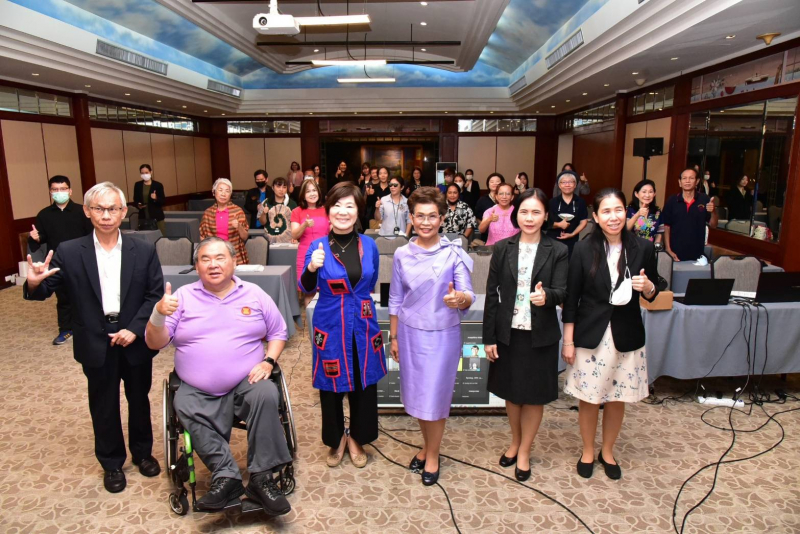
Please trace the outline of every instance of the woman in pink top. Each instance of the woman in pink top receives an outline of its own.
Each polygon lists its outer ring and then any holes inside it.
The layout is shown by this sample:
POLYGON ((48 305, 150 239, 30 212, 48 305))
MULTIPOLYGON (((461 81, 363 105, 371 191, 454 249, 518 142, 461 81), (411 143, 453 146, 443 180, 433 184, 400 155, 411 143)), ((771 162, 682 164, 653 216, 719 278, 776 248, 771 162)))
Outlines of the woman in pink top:
POLYGON ((298 162, 293 161, 290 166, 290 170, 286 176, 287 180, 290 185, 290 189, 289 193, 291 194, 295 188, 299 188, 302 184, 304 176, 304 174, 298 162))
MULTIPOLYGON (((321 237, 329 235, 329 220, 324 207, 320 203, 321 195, 318 184, 313 180, 305 180, 300 188, 298 206, 292 211, 291 220, 291 231, 293 239, 298 240, 297 269, 297 275, 298 281, 303 273, 306 253, 311 242, 321 237)), ((308 294, 304 293, 304 297, 306 305, 311 301, 315 293, 308 294)))
POLYGON ((488 238, 486 242, 487 247, 496 243, 496 242, 519 233, 519 229, 514 227, 511 222, 511 218, 512 208, 511 204, 514 189, 511 184, 502 183, 498 187, 496 192, 497 204, 489 209, 486 210, 479 226, 479 232, 484 233, 488 231, 488 238))

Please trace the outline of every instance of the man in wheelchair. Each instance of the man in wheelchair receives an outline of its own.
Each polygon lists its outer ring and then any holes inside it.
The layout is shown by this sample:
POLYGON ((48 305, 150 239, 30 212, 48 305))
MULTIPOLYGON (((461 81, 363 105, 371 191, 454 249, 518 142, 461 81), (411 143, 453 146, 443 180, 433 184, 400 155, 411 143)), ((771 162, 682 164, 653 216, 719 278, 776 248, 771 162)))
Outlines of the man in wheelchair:
POLYGON ((272 472, 292 460, 279 416, 279 390, 269 378, 274 364, 280 355, 288 338, 286 325, 272 299, 260 287, 234 277, 235 251, 230 243, 217 237, 203 239, 195 250, 193 262, 200 278, 197 282, 181 287, 173 295, 167 282, 165 294, 155 307, 146 328, 145 339, 150 348, 163 348, 171 342, 175 345, 175 369, 182 382, 175 395, 174 405, 181 423, 191 435, 195 450, 213 475, 210 489, 197 503, 197 509, 203 511, 220 511, 230 501, 244 494, 262 505, 269 515, 283 515, 292 509, 279 487, 279 482, 272 472), (234 416, 245 421, 247 427, 249 484, 244 488, 241 473, 231 453, 229 442, 234 416), (261 343, 267 341, 266 354, 261 343))

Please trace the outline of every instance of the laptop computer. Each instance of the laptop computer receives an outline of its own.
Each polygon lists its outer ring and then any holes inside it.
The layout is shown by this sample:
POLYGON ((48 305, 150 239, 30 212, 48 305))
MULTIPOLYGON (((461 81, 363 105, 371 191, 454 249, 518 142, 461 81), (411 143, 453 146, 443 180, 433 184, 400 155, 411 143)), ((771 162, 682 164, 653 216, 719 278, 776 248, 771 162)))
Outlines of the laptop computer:
POLYGON ((788 302, 800 302, 800 272, 762 272, 759 279, 755 300, 761 303, 788 302))
POLYGON ((731 296, 732 289, 735 281, 734 279, 705 279, 693 278, 688 281, 685 297, 674 297, 674 300, 685 305, 727 305, 731 296))

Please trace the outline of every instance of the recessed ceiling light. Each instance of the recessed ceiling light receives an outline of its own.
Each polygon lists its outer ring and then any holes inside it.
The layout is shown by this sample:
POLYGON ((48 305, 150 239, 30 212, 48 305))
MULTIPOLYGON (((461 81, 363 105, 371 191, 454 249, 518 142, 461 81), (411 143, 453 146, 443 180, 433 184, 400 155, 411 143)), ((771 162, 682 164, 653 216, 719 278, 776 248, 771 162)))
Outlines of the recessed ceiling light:
POLYGON ((124 96, 131 96, 131 94, 129 93, 124 93, 124 96))
POLYGON ((319 52, 319 49, 314 49, 315 54, 317 52, 319 52))
POLYGON ((490 114, 494 114, 494 111, 490 111, 490 114))
POLYGON ((207 113, 209 111, 207 110, 203 110, 204 113, 207 113))
POLYGON ((39 73, 32 73, 32 76, 39 76, 39 73))
POLYGON ((354 115, 357 115, 358 113, 359 112, 354 112, 354 115))
POLYGON ((651 95, 655 95, 657 93, 653 92, 650 92, 647 94, 651 95))
POLYGON ((221 113, 221 116, 225 116, 226 114, 225 113, 221 113))
POLYGON ((720 110, 720 113, 724 113, 724 110, 720 110))
POLYGON ((582 96, 587 96, 588 94, 589 93, 586 92, 582 93, 582 96))
POLYGON ((422 1, 419 3, 423 6, 427 6, 428 4, 428 2, 422 1))
POLYGON ((269 115, 269 112, 265 112, 265 115, 269 115))
POLYGON ((632 75, 637 75, 640 73, 638 72, 632 72, 632 75))
POLYGON ((569 102, 569 99, 566 101, 569 102))
POLYGON ((662 108, 658 108, 658 111, 662 111, 664 109, 662 108))
POLYGON ((162 102, 162 100, 158 100, 155 102, 160 103, 162 102))
POLYGON ((188 107, 185 105, 183 105, 182 108, 185 109, 188 107))
POLYGON ((727 35, 725 38, 729 40, 732 39, 733 39, 737 36, 734 34, 730 34, 732 35, 727 35))
POLYGON ((401 112, 400 110, 399 114, 403 114, 402 110, 401 112))
POLYGON ((671 61, 673 61, 678 60, 680 58, 678 57, 673 57, 669 59, 671 59, 671 61))
POLYGON ((424 48, 419 49, 423 52, 424 52, 428 51, 424 48))
POLYGON ((603 85, 605 86, 603 87, 608 87, 611 85, 607 83, 603 85))
POLYGON ((420 25, 425 26, 427 26, 427 23, 425 22, 420 22, 420 25))
POLYGON ((309 112, 309 115, 313 115, 313 112, 309 112))
POLYGON ((556 106, 555 105, 551 105, 551 108, 555 108, 556 106))
POLYGON ((450 112, 446 111, 443 113, 447 114, 450 112))
POLYGON ((87 84, 86 83, 85 88, 91 88, 91 85, 87 84))

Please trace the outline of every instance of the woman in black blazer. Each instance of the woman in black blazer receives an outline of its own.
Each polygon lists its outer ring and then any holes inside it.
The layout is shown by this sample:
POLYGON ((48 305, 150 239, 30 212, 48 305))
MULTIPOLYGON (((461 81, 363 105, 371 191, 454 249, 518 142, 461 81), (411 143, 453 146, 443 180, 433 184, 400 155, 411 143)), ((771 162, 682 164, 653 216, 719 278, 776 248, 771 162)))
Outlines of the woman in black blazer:
POLYGON ((141 181, 137 181, 134 186, 133 202, 139 210, 139 229, 152 229, 151 221, 155 221, 158 228, 163 236, 165 235, 165 216, 162 208, 165 198, 163 184, 152 179, 152 170, 150 164, 142 164, 139 169, 140 173, 141 181), (145 187, 147 190, 145 195, 145 187))
POLYGON ((579 421, 584 450, 577 464, 578 473, 586 479, 592 476, 594 457, 594 443, 600 404, 604 404, 602 447, 598 459, 610 479, 621 478, 621 470, 614 459, 613 448, 621 428, 626 402, 637 402, 649 395, 645 347, 645 333, 639 302, 640 295, 651 302, 659 292, 653 281, 658 276, 654 244, 629 232, 626 223, 626 199, 621 191, 610 188, 599 191, 594 199, 594 219, 597 224, 588 238, 576 244, 570 262, 566 301, 563 309, 564 337, 562 356, 568 365, 564 391, 579 399, 579 421))
POLYGON ((567 246, 547 236, 542 230, 548 215, 548 199, 541 189, 528 189, 514 200, 510 221, 521 232, 494 244, 486 292, 483 335, 487 358, 492 362, 489 368, 488 391, 505 400, 512 435, 511 444, 500 458, 500 466, 508 467, 516 463, 515 474, 517 480, 524 481, 530 477, 530 451, 543 416, 543 406, 558 397, 558 349, 561 336, 556 309, 565 299, 568 268, 567 246))

